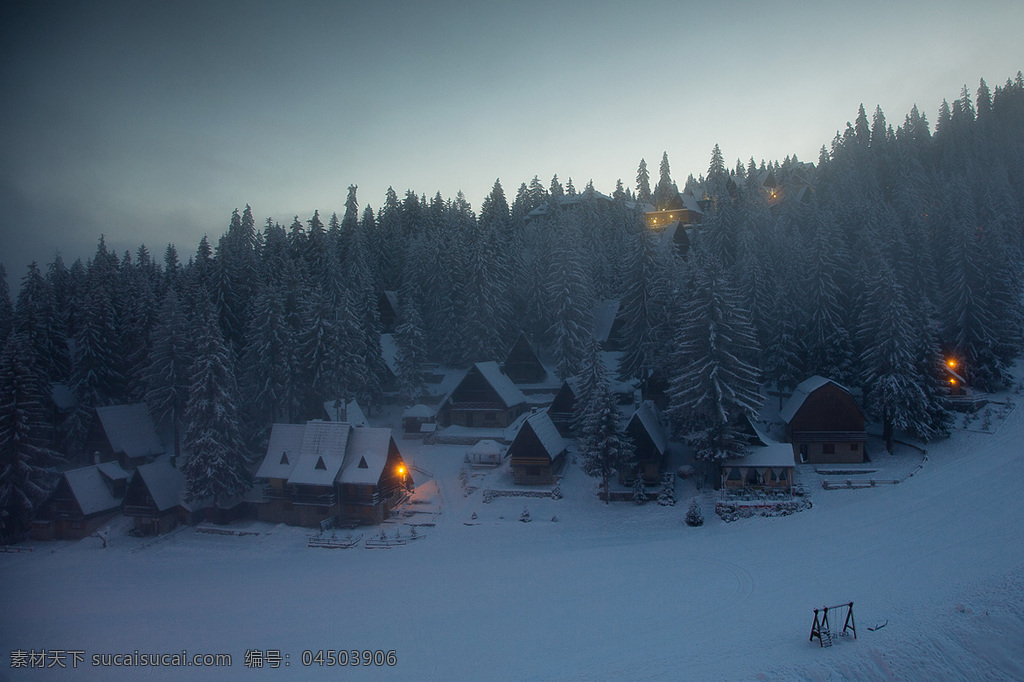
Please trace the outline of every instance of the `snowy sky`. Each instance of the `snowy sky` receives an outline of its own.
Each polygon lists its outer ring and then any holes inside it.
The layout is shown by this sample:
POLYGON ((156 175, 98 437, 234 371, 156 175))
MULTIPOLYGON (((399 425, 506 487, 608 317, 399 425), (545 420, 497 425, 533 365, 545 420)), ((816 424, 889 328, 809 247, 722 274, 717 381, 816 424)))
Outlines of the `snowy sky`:
POLYGON ((347 185, 358 184, 360 205, 380 206, 387 187, 452 197, 461 189, 476 210, 498 177, 511 201, 520 183, 538 175, 546 186, 553 174, 610 193, 618 177, 631 187, 641 156, 656 174, 662 151, 668 152, 675 180, 706 171, 712 146, 719 142, 727 162, 781 159, 790 153, 812 162, 864 102, 870 113, 878 103, 896 125, 916 102, 934 124, 940 100, 956 98, 965 83, 973 92, 983 76, 993 88, 1024 67, 1024 4, 1018 0, 903 2, 636 2, 344 2, 2 2, 0 21, 0 254, 15 290, 29 260, 50 261, 58 248, 68 262, 92 254, 101 231, 118 251, 144 243, 159 257, 169 241, 187 258, 204 232, 214 240, 226 229, 232 208, 251 204, 258 221, 342 212, 347 185))

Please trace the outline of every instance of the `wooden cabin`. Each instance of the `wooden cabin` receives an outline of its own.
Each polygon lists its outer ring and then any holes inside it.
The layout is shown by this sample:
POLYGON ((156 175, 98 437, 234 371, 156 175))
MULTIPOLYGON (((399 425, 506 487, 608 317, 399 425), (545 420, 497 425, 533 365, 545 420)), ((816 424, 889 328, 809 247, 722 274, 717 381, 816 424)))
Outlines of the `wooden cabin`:
POLYGON ((627 424, 626 433, 632 440, 634 447, 634 456, 635 466, 622 468, 619 472, 620 483, 624 485, 632 485, 637 474, 641 474, 646 484, 653 485, 659 482, 664 469, 668 446, 668 435, 657 408, 652 401, 644 401, 636 410, 627 424))
POLYGON ((90 535, 120 513, 130 474, 123 469, 115 462, 107 462, 64 472, 49 500, 43 505, 39 520, 33 523, 33 534, 36 539, 80 539, 90 535))
POLYGON ((495 361, 475 363, 460 382, 442 401, 438 409, 438 422, 445 427, 455 425, 468 427, 505 428, 527 411, 527 404, 525 396, 506 375, 501 372, 495 361))
POLYGON ((985 395, 974 391, 965 378, 961 373, 962 369, 959 362, 954 358, 949 358, 942 365, 946 377, 945 390, 945 402, 951 409, 968 412, 975 412, 988 403, 988 399, 985 395))
POLYGON ((337 399, 323 402, 323 414, 327 421, 344 422, 356 427, 363 426, 368 426, 369 424, 364 412, 356 400, 347 400, 337 399))
POLYGON ((547 371, 528 341, 524 333, 521 332, 506 357, 502 367, 502 372, 516 384, 536 384, 544 381, 547 375, 547 371))
POLYGON ((525 419, 507 452, 515 484, 523 485, 546 485, 554 482, 554 477, 564 461, 567 445, 546 412, 538 411, 525 419))
POLYGON ((547 409, 548 414, 560 434, 566 438, 570 435, 575 414, 576 404, 579 391, 580 377, 569 377, 563 381, 562 385, 547 409))
POLYGON ((814 463, 857 463, 865 461, 866 434, 865 429, 866 415, 848 389, 829 379, 815 375, 798 385, 779 414, 786 425, 786 434, 798 461, 814 463))
POLYGON ((594 339, 600 343, 603 350, 608 351, 615 351, 622 350, 622 332, 623 320, 622 311, 619 299, 610 299, 597 302, 593 313, 594 325, 594 339))
POLYGON ((422 438, 433 431, 436 424, 436 415, 433 409, 426 405, 420 404, 416 404, 404 410, 402 414, 402 424, 403 438, 409 439, 422 438))
POLYGON ((317 527, 326 520, 335 519, 344 522, 379 523, 390 517, 391 511, 412 487, 413 481, 388 428, 354 427, 347 423, 315 420, 302 425, 277 424, 273 426, 267 452, 256 474, 256 478, 265 482, 263 500, 256 506, 259 520, 298 526, 317 527))
POLYGON ((130 470, 144 463, 150 462, 165 452, 145 402, 129 405, 119 405, 95 408, 94 417, 85 442, 85 451, 96 460, 103 462, 116 460, 123 469, 130 470))
POLYGON ((124 499, 123 514, 132 519, 134 531, 142 535, 157 535, 171 531, 180 524, 192 525, 202 520, 203 503, 186 503, 182 497, 185 486, 185 475, 166 460, 139 465, 135 470, 128 483, 124 499))
POLYGON ((682 225, 691 225, 703 222, 704 212, 696 198, 691 193, 679 192, 662 205, 658 206, 648 206, 649 210, 644 211, 645 223, 649 230, 659 232, 675 221, 682 225))

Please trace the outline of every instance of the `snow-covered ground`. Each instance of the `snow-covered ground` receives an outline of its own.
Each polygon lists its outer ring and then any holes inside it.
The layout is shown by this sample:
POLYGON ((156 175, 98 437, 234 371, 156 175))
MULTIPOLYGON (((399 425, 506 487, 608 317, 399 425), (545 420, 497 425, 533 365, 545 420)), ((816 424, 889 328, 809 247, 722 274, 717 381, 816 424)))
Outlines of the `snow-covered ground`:
MULTIPOLYGON (((78 542, 31 543, 33 553, 0 554, 0 679, 193 679, 198 671, 181 668, 92 668, 92 654, 147 652, 231 653, 232 667, 202 670, 202 679, 307 678, 354 674, 391 679, 460 680, 752 679, 757 680, 1024 679, 1024 410, 1015 409, 988 434, 957 428, 950 439, 929 445, 927 459, 906 448, 894 459, 875 449, 876 478, 906 478, 902 484, 855 490, 822 490, 814 467, 800 467, 814 507, 791 516, 723 522, 713 512, 714 493, 701 493, 706 524, 696 529, 682 524, 694 487, 680 480, 677 506, 602 504, 593 494, 597 483, 569 464, 559 500, 503 497, 484 504, 482 490, 513 487, 504 470, 477 470, 468 483, 479 488, 467 497, 458 476, 466 446, 426 446, 413 440, 399 443, 408 459, 434 475, 433 484, 416 474, 422 488, 407 523, 437 523, 416 528, 426 538, 390 549, 309 549, 306 529, 247 522, 243 527, 259 535, 223 536, 183 529, 159 540, 132 538, 115 526, 107 549, 95 537, 78 542), (301 665, 303 650, 395 650, 396 666, 334 672, 301 665), (828 650, 808 641, 814 608, 854 600, 858 639, 841 638, 828 650), (10 668, 10 650, 85 650, 86 666, 63 674, 10 668), (288 656, 288 669, 261 673, 244 667, 246 649, 277 650, 288 656), (518 522, 525 505, 533 521, 518 522), (867 627, 887 621, 886 627, 871 633, 867 627)), ((368 538, 380 530, 359 529, 368 538)))

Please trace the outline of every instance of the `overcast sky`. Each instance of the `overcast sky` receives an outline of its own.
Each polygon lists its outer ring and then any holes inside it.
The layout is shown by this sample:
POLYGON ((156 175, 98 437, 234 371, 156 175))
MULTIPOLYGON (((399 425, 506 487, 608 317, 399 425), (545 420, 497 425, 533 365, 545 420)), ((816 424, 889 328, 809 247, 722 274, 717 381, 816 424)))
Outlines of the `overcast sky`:
POLYGON ((973 94, 982 76, 993 89, 1024 67, 1024 1, 910 2, 580 2, 254 2, 7 2, 0 12, 0 256, 15 290, 29 261, 49 262, 58 248, 67 262, 91 256, 101 232, 118 252, 144 244, 159 258, 170 241, 186 259, 206 232, 214 242, 226 230, 232 209, 250 203, 258 222, 342 211, 348 185, 357 183, 360 206, 380 207, 387 187, 452 197, 461 189, 476 211, 498 177, 510 201, 521 183, 538 175, 547 186, 553 174, 610 194, 618 177, 631 187, 642 156, 655 174, 666 150, 677 182, 706 171, 713 145, 718 142, 730 168, 738 159, 779 160, 792 154, 811 162, 864 103, 870 114, 877 103, 895 126, 916 102, 933 124, 941 99, 955 99, 965 83, 973 94))

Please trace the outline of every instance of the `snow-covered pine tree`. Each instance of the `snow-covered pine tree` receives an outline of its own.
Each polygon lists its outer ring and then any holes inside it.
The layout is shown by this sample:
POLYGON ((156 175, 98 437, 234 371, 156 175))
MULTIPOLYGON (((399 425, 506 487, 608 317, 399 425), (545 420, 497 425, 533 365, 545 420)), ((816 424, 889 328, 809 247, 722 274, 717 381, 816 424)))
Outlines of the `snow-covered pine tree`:
POLYGON ((206 500, 222 504, 244 493, 252 484, 252 465, 244 447, 239 428, 238 390, 234 375, 229 351, 221 336, 218 322, 210 306, 199 312, 196 345, 196 356, 192 366, 189 396, 185 414, 186 428, 184 442, 185 461, 180 466, 186 480, 184 495, 187 501, 206 500))
POLYGON ((648 500, 648 496, 644 482, 643 475, 639 472, 634 473, 634 481, 632 491, 632 498, 635 503, 639 505, 643 504, 648 500))
POLYGON ((693 527, 702 526, 704 519, 701 508, 696 499, 693 499, 685 517, 685 521, 689 526, 693 527))
POLYGON ((610 502, 610 478, 619 467, 626 466, 633 460, 633 444, 620 426, 616 399, 613 395, 597 342, 592 340, 586 357, 584 371, 580 381, 581 393, 577 398, 574 422, 582 458, 582 468, 589 476, 601 478, 606 503, 610 502))
POLYGON ((669 161, 666 150, 663 155, 660 165, 659 174, 659 180, 654 190, 652 197, 653 204, 660 210, 664 208, 670 200, 674 198, 678 191, 677 187, 671 178, 669 161))
POLYGON ((23 278, 13 313, 11 333, 25 334, 33 356, 33 365, 42 373, 41 378, 48 382, 61 381, 67 378, 69 371, 69 359, 67 345, 63 332, 63 323, 57 311, 50 287, 40 272, 37 264, 34 260, 29 266, 28 271, 23 278))
POLYGON ((657 499, 658 503, 663 506, 674 506, 676 500, 675 497, 675 485, 674 476, 666 476, 664 480, 657 499))
POLYGON ((171 427, 173 435, 175 458, 180 461, 181 451, 181 436, 191 380, 190 371, 193 360, 193 347, 186 318, 178 303, 177 296, 173 288, 169 288, 159 310, 158 321, 151 334, 151 350, 144 374, 145 400, 152 417, 160 427, 171 427))
POLYGON ((41 371, 33 366, 34 360, 29 338, 24 334, 12 334, 0 354, 0 543, 19 539, 28 529, 34 512, 51 491, 56 479, 51 466, 60 461, 60 457, 48 447, 50 436, 46 409, 47 389, 41 378, 41 371))
POLYGON ((416 296, 410 288, 405 288, 399 303, 401 312, 400 317, 402 321, 395 330, 394 340, 397 348, 396 371, 399 394, 409 403, 414 403, 426 388, 422 367, 427 355, 425 336, 416 296))
POLYGON ((550 265, 546 287, 547 306, 553 321, 549 331, 557 374, 564 379, 580 372, 582 359, 593 336, 593 299, 590 284, 582 263, 583 256, 577 240, 578 232, 570 214, 557 221, 552 228, 554 232, 550 265))
POLYGON ((642 203, 652 203, 653 199, 650 184, 650 176, 645 159, 642 158, 639 165, 636 178, 636 188, 637 192, 636 197, 637 202, 642 203))
POLYGON ((817 225, 812 234, 802 290, 805 312, 802 318, 804 323, 801 334, 808 352, 806 371, 840 381, 848 381, 851 377, 853 350, 846 324, 842 293, 833 276, 839 269, 833 257, 838 237, 834 219, 830 212, 823 210, 816 213, 815 221, 817 225))
POLYGON ((756 414, 761 404, 759 371, 754 363, 758 355, 756 340, 745 311, 739 308, 734 288, 716 260, 700 253, 699 248, 694 254, 689 296, 680 313, 671 364, 668 413, 676 430, 696 451, 697 457, 705 461, 718 461, 735 457, 746 451, 738 424, 743 413, 756 414))
POLYGON ((13 307, 11 299, 6 270, 2 264, 0 264, 0 349, 4 346, 12 328, 13 318, 13 307))
POLYGON ((859 336, 860 345, 863 349, 861 360, 864 372, 865 401, 870 414, 882 422, 884 441, 889 452, 893 452, 893 439, 895 429, 907 430, 913 423, 926 430, 929 420, 926 408, 926 396, 920 385, 926 378, 919 374, 914 355, 915 346, 912 327, 902 288, 897 282, 891 267, 883 259, 877 266, 878 270, 870 283, 859 336))
POLYGON ((649 372, 663 364, 668 319, 669 295, 667 253, 656 242, 654 237, 645 230, 637 232, 630 241, 629 266, 627 270, 628 284, 620 305, 623 322, 621 330, 621 341, 624 352, 619 369, 620 378, 627 380, 631 378, 646 378, 649 372))

